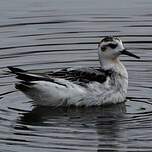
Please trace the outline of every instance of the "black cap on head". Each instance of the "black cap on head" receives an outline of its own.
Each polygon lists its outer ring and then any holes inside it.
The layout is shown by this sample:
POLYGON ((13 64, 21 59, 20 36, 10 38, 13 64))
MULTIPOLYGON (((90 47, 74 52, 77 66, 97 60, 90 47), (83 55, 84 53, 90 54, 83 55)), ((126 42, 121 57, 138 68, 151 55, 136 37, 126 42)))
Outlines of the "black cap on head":
POLYGON ((101 40, 103 41, 102 42, 114 41, 113 40, 113 38, 115 37, 111 36, 107 36, 101 40))

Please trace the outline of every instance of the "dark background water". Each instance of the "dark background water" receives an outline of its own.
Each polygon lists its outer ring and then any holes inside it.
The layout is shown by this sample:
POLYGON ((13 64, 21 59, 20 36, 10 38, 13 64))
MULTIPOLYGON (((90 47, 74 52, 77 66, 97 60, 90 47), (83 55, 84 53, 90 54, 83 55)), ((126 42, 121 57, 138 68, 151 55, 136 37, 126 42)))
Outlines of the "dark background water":
POLYGON ((119 152, 137 151, 152 152, 152 101, 150 100, 152 97, 152 0, 55 0, 1 0, 0 3, 0 90, 0 152, 31 152, 35 151, 52 152, 90 151, 119 152), (62 109, 40 108, 34 108, 28 98, 14 88, 14 83, 17 81, 14 76, 8 73, 6 67, 11 65, 37 72, 44 72, 52 69, 73 66, 99 66, 97 52, 97 44, 101 38, 108 35, 116 35, 121 37, 126 47, 135 53, 141 56, 141 60, 135 60, 126 56, 121 57, 129 72, 129 81, 128 98, 131 100, 122 104, 99 108, 80 108, 62 109))

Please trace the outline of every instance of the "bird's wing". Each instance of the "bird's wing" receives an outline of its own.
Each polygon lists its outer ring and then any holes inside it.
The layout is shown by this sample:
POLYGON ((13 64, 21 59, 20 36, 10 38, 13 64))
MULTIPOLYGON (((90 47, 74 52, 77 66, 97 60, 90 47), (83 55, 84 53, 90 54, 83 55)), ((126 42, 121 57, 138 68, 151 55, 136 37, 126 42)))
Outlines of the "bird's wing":
POLYGON ((21 80, 26 82, 37 81, 50 81, 56 83, 55 78, 60 78, 71 81, 74 83, 81 85, 84 85, 92 81, 96 81, 97 82, 102 83, 106 80, 107 76, 111 74, 111 71, 108 70, 106 71, 100 68, 76 68, 78 69, 66 68, 60 70, 52 71, 51 71, 45 75, 43 75, 33 74, 18 68, 10 67, 7 68, 13 73, 17 75, 17 78, 21 80))
POLYGON ((9 66, 10 67, 6 67, 13 73, 16 74, 16 78, 23 81, 22 83, 31 84, 33 84, 30 82, 37 81, 47 81, 55 83, 60 85, 64 85, 65 84, 61 84, 58 82, 54 80, 56 79, 52 78, 51 78, 47 75, 42 75, 30 73, 28 71, 22 70, 22 69, 9 66))
POLYGON ((52 78, 54 77, 59 78, 61 78, 72 81, 75 83, 79 84, 80 82, 80 84, 87 83, 92 81, 96 81, 97 82, 102 83, 106 80, 107 76, 111 75, 111 70, 104 70, 98 67, 94 68, 92 67, 88 67, 90 68, 75 68, 77 69, 70 68, 66 68, 59 70, 55 71, 51 71, 51 72, 47 74, 52 78))

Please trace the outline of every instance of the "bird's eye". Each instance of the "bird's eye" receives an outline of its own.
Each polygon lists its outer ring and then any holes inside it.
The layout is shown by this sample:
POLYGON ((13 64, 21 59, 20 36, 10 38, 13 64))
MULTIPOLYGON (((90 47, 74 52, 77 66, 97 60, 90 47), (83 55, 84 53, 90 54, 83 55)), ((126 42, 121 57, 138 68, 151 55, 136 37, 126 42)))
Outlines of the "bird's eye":
POLYGON ((108 46, 113 49, 115 49, 117 46, 117 44, 110 43, 108 46))
POLYGON ((101 52, 102 50, 103 52, 106 50, 106 46, 102 46, 101 48, 101 52))

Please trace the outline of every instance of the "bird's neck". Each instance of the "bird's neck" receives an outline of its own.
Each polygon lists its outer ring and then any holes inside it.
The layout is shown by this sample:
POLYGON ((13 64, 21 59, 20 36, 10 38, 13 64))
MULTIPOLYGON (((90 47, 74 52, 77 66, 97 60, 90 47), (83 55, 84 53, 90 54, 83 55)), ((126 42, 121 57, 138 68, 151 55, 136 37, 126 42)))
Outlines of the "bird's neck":
POLYGON ((113 62, 115 63, 111 66, 111 68, 116 74, 117 75, 121 78, 123 79, 127 79, 128 81, 128 73, 125 67, 119 59, 117 59, 113 62))
POLYGON ((105 59, 99 57, 100 59, 100 64, 102 69, 107 70, 111 70, 112 71, 123 78, 128 79, 128 75, 127 71, 125 67, 121 62, 119 59, 119 58, 111 60, 105 59))

